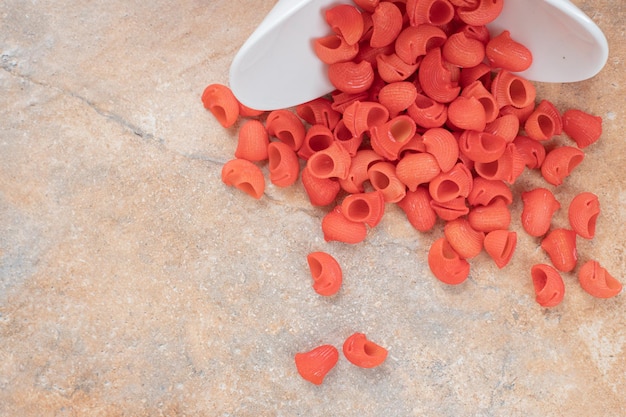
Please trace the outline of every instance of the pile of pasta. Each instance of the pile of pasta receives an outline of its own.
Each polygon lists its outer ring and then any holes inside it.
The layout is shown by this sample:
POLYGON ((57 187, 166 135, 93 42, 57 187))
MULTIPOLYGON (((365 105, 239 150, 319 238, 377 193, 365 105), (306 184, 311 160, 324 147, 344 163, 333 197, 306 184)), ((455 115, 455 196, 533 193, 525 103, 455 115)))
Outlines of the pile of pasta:
MULTIPOLYGON (((260 199, 265 191, 265 168, 273 185, 286 188, 300 180, 313 206, 329 208, 321 223, 325 240, 355 244, 363 241, 384 215, 386 204, 398 204, 415 230, 425 232, 433 229, 439 220, 444 222, 443 235, 434 241, 428 253, 428 264, 435 278, 449 285, 459 285, 469 277, 470 260, 485 250, 500 269, 507 265, 516 249, 517 232, 511 229, 512 185, 526 169, 539 171, 547 186, 524 191, 521 223, 525 232, 539 239, 551 262, 535 265, 529 270, 538 304, 552 308, 562 301, 565 289, 561 273, 573 271, 577 266, 576 239, 593 239, 600 206, 597 195, 582 191, 568 205, 570 228, 552 228, 552 215, 562 206, 549 187, 559 187, 584 159, 583 149, 595 143, 602 134, 602 118, 577 109, 558 110, 549 100, 538 99, 534 84, 517 74, 532 65, 532 53, 506 30, 492 37, 486 27, 502 10, 503 0, 354 0, 354 4, 341 4, 324 11, 330 33, 314 41, 315 53, 327 66, 329 79, 336 91, 290 109, 255 111, 238 102, 227 86, 213 83, 203 91, 202 101, 224 127, 231 127, 242 117, 234 159, 223 165, 222 181, 260 199), (571 139, 570 145, 547 146, 552 138, 564 134, 571 139)), ((593 297, 610 298, 620 293, 623 285, 594 259, 578 268, 579 285, 593 297)), ((341 268, 331 255, 315 253, 308 258, 316 292, 324 296, 333 296, 341 287, 341 268)))

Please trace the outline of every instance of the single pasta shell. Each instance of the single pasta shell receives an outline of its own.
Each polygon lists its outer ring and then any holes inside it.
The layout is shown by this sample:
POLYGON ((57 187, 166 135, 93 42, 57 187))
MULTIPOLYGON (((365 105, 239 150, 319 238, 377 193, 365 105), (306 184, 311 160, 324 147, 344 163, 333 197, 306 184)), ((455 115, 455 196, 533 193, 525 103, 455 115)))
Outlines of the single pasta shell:
POLYGON ((392 2, 380 2, 373 12, 371 16, 373 24, 373 29, 369 44, 373 47, 381 47, 392 44, 402 30, 403 22, 403 18, 402 13, 398 7, 392 2))
POLYGON ((322 230, 325 241, 337 241, 345 243, 354 244, 362 242, 366 238, 367 232, 367 226, 362 222, 354 222, 347 219, 343 214, 340 206, 336 206, 333 210, 326 214, 322 220, 321 225, 322 230))
POLYGON ((503 8, 504 0, 477 0, 469 5, 458 7, 457 14, 460 20, 469 25, 478 26, 484 26, 496 19, 501 13, 503 8))
POLYGON ((546 100, 542 100, 533 112, 529 116, 525 122, 524 129, 528 137, 541 141, 550 140, 553 136, 562 134, 562 122, 560 113, 552 103, 546 100))
POLYGON ((554 149, 547 153, 545 158, 541 166, 541 172, 544 179, 549 183, 556 186, 562 184, 565 178, 569 176, 574 169, 584 160, 584 154, 580 149, 569 146, 562 146, 554 149))
POLYGON ((439 203, 444 203, 460 197, 467 197, 472 190, 473 182, 473 176, 469 169, 462 163, 458 163, 449 171, 440 173, 429 182, 429 191, 433 200, 439 203))
POLYGON ((327 206, 334 202, 341 188, 340 184, 336 179, 324 178, 318 178, 312 175, 306 165, 302 170, 301 175, 301 179, 303 187, 308 196, 310 201, 313 206, 327 206))
POLYGON ((471 209, 468 215, 468 219, 471 226, 476 230, 485 232, 489 232, 500 229, 508 229, 511 221, 511 214, 509 209, 504 201, 500 199, 496 199, 495 201, 486 206, 476 206, 471 209))
POLYGON ((414 102, 407 109, 407 113, 416 123, 419 126, 426 129, 443 126, 447 120, 447 111, 448 107, 442 103, 440 103, 423 94, 418 94, 414 102))
POLYGON ((324 125, 331 130, 333 130, 341 118, 341 113, 340 113, 332 108, 332 101, 325 97, 320 97, 308 102, 296 106, 296 114, 310 125, 324 125))
POLYGON ((398 159, 400 152, 409 141, 415 137, 416 131, 416 124, 408 115, 399 115, 382 125, 370 127, 370 144, 375 151, 389 161, 394 161, 398 159))
POLYGON ((470 266, 466 259, 461 258, 457 252, 452 247, 445 237, 438 239, 432 244, 428 254, 428 260, 429 268, 436 278, 445 283, 451 285, 458 285, 465 281, 469 274, 470 266))
POLYGON ((524 161, 525 165, 530 169, 540 168, 546 156, 546 150, 543 144, 540 142, 522 135, 518 135, 513 142, 524 161))
POLYGON ((307 261, 313 281, 313 287, 316 292, 323 296, 332 296, 338 292, 342 283, 342 268, 336 259, 331 255, 325 252, 318 251, 316 252, 312 252, 307 255, 307 261))
POLYGON ((596 142, 602 136, 602 118, 576 109, 569 109, 562 114, 563 128, 564 132, 575 142, 578 147, 582 149, 596 142))
POLYGON ((503 155, 507 147, 507 141, 502 137, 491 133, 475 130, 466 130, 459 136, 459 151, 465 155, 474 162, 487 163, 495 161, 503 155))
POLYGON ((355 137, 345 125, 343 118, 336 126, 332 133, 334 140, 346 149, 351 157, 355 156, 361 146, 364 138, 364 134, 359 135, 355 137))
POLYGON ((275 185, 279 187, 287 187, 295 183, 298 177, 300 169, 300 165, 298 157, 295 151, 286 143, 276 141, 270 143, 268 146, 268 152, 270 181, 275 185))
POLYGON ((568 209, 568 216, 570 225, 575 232, 582 237, 587 239, 591 239, 595 236, 595 232, 597 219, 600 213, 600 205, 597 195, 590 192, 582 192, 575 196, 571 202, 568 209))
POLYGON ((367 224, 371 227, 375 227, 381 220, 383 216, 385 208, 385 200, 382 192, 377 190, 372 192, 353 194, 351 194, 345 197, 341 204, 342 212, 347 219, 356 222, 363 222, 367 224))
POLYGON ((353 0, 354 3, 361 9, 367 12, 372 13, 378 5, 380 1, 381 0, 353 0))
POLYGON ((292 150, 297 151, 303 143, 306 132, 305 126, 295 113, 285 109, 281 109, 277 110, 274 110, 269 113, 266 120, 266 128, 269 135, 275 137, 280 141, 288 145, 292 150))
POLYGON ((234 187, 259 200, 265 191, 265 179, 262 172, 258 166, 248 160, 240 159, 233 159, 224 164, 221 173, 222 180, 226 185, 234 187))
POLYGON ((459 96, 452 101, 448 107, 448 122, 458 129, 454 130, 468 130, 481 132, 485 129, 486 123, 486 116, 485 109, 478 99, 474 97, 469 97, 459 96))
POLYGON ((508 264, 512 257, 517 243, 517 236, 516 232, 507 230, 495 230, 490 232, 485 236, 484 243, 485 251, 489 254, 496 264, 498 268, 502 268, 508 264))
POLYGON ((382 80, 388 83, 403 81, 412 76, 415 72, 420 64, 420 61, 414 64, 409 64, 405 62, 394 52, 387 54, 380 53, 375 57, 378 74, 382 80))
POLYGON ((425 94, 433 99, 442 103, 449 103, 455 99, 459 94, 461 89, 452 73, 452 67, 444 64, 441 52, 441 48, 434 48, 426 54, 421 62, 418 77, 419 82, 425 94))
POLYGON ((466 33, 462 31, 452 34, 446 41, 442 48, 442 52, 444 59, 453 64, 462 67, 473 67, 481 63, 485 57, 485 46, 480 40, 468 37, 466 33))
POLYGON ((433 208, 430 206, 431 198, 429 192, 425 187, 419 187, 413 191, 409 190, 404 198, 400 201, 397 204, 405 213, 410 224, 417 230, 423 232, 427 232, 433 228, 437 219, 437 215, 433 208))
POLYGON ((451 3, 447 0, 406 0, 406 12, 409 17, 409 21, 412 26, 418 26, 424 24, 429 24, 435 26, 442 26, 448 24, 455 17, 455 10, 451 3))
POLYGON ((388 109, 389 113, 392 117, 405 110, 413 103, 414 103, 417 96, 417 90, 414 83, 403 81, 387 84, 378 92, 378 101, 388 109))
POLYGON ((546 264, 536 264, 531 269, 531 276, 536 296, 537 303, 544 307, 553 307, 559 305, 563 299, 565 290, 563 279, 557 270, 551 266, 546 264))
POLYGON ((339 358, 339 352, 333 345, 323 345, 315 348, 310 351, 297 353, 295 355, 295 362, 298 373, 300 374, 302 378, 316 385, 321 385, 325 377, 328 373, 336 364, 339 358))
POLYGON ((491 92, 494 97, 499 108, 509 105, 519 109, 529 106, 533 106, 536 98, 536 90, 533 84, 529 81, 506 70, 500 70, 494 78, 491 85, 491 92))
POLYGON ((519 119, 515 116, 511 114, 499 116, 492 122, 486 124, 484 131, 488 133, 496 135, 501 137, 508 143, 513 142, 519 133, 520 127, 519 119))
POLYGON ((259 120, 251 119, 245 122, 239 129, 237 146, 234 154, 236 158, 245 159, 252 161, 262 161, 268 159, 268 155, 269 135, 264 125, 259 120))
POLYGON ((348 175, 351 162, 351 156, 347 150, 337 142, 333 142, 329 147, 323 150, 313 153, 309 158, 306 165, 309 169, 311 174, 312 175, 318 178, 332 178, 345 179, 348 175))
POLYGON ((532 63, 532 54, 529 49, 520 43, 512 39, 509 30, 504 30, 498 35, 492 38, 487 44, 485 50, 485 54, 489 62, 493 68, 499 68, 514 72, 519 72, 524 71, 529 68, 532 63))
POLYGON ((602 298, 610 298, 620 294, 623 285, 595 260, 588 260, 580 269, 578 275, 579 282, 581 286, 586 292, 595 297, 602 298))
POLYGON ((485 237, 485 233, 473 229, 466 218, 457 218, 446 223, 444 227, 444 233, 445 237, 452 247, 459 255, 462 258, 469 259, 478 255, 482 250, 485 237))
POLYGON ((498 117, 499 113, 498 103, 496 102, 495 98, 485 86, 482 80, 476 80, 464 86, 460 96, 465 97, 473 97, 478 100, 483 107, 485 114, 485 123, 491 123, 498 117))
POLYGON ((367 339, 365 334, 357 332, 346 339, 342 348, 344 355, 348 361, 357 366, 364 368, 373 368, 382 364, 385 360, 388 354, 387 349, 367 339))
POLYGON ((396 166, 396 174, 400 180, 402 182, 407 186, 410 191, 415 191, 420 184, 427 184, 437 176, 441 171, 438 163, 434 156, 428 153, 422 152, 410 153, 402 157, 396 166))
POLYGON ((324 150, 331 146, 335 139, 334 133, 325 125, 317 124, 319 125, 312 125, 307 131, 302 144, 297 153, 300 158, 306 161, 313 153, 324 150))
POLYGON ((328 65, 336 63, 349 61, 355 58, 359 52, 359 48, 358 44, 349 44, 343 37, 333 34, 315 39, 313 43, 313 48, 315 53, 319 60, 328 65))
POLYGON ((430 200, 430 205, 440 219, 447 221, 451 221, 466 215, 469 213, 469 208, 466 204, 466 199, 463 197, 458 197, 454 199, 446 202, 438 202, 434 200, 430 200))
POLYGON ((434 156, 443 172, 449 171, 457 162, 459 155, 458 141, 451 132, 443 128, 432 128, 425 131, 422 136, 425 147, 427 152, 434 156))
POLYGON ((347 129, 351 131, 354 136, 358 136, 366 132, 374 126, 378 126, 386 123, 389 119, 389 112, 386 107, 379 103, 368 101, 355 101, 347 107, 343 113, 343 120, 347 129))
POLYGON ((508 205, 513 202, 513 194, 508 184, 501 180, 494 180, 486 179, 478 176, 473 179, 473 186, 468 198, 469 204, 473 206, 486 206, 498 199, 500 199, 508 205))
POLYGON ((549 256, 554 267, 560 271, 565 272, 572 271, 575 267, 577 262, 576 233, 572 230, 561 228, 557 228, 549 232, 543 239, 541 243, 541 246, 549 256))
POLYGON ((395 51, 398 57, 408 64, 417 64, 418 58, 424 56, 431 49, 435 47, 441 47, 448 37, 441 28, 428 24, 423 24, 416 26, 408 26, 399 34, 395 42, 395 51))
POLYGON ((530 235, 536 237, 543 236, 549 231, 554 213, 560 208, 560 204, 551 191, 543 187, 539 187, 522 193, 521 197, 523 204, 523 208, 521 216, 521 224, 525 231, 530 235))
POLYGON ((368 177, 374 189, 381 191, 386 202, 391 203, 395 203, 403 199, 406 194, 406 186, 400 181, 395 172, 396 168, 392 163, 384 161, 373 163, 373 165, 368 169, 368 177))
POLYGON ((346 4, 342 4, 326 9, 325 20, 334 32, 345 40, 348 45, 353 45, 357 44, 363 34, 364 28, 364 23, 360 12, 355 6, 346 4))
POLYGON ((366 61, 361 61, 357 63, 350 61, 345 62, 339 62, 328 65, 328 78, 332 85, 339 90, 346 93, 353 94, 362 93, 368 90, 371 86, 374 80, 374 71, 372 65, 366 61))
POLYGON ((203 92, 201 98, 204 107, 211 112, 220 124, 226 128, 233 126, 239 117, 240 106, 238 101, 228 86, 216 83, 207 86, 203 92))

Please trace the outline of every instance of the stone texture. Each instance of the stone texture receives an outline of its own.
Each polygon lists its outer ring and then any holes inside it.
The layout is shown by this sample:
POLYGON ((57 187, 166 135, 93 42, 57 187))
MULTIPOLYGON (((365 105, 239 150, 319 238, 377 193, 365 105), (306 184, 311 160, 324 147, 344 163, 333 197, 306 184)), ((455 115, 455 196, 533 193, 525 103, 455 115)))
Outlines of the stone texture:
MULTIPOLYGON (((440 228, 424 235, 413 230, 394 206, 363 244, 352 246, 324 242, 319 225, 325 210, 310 207, 299 184, 284 190, 270 185, 260 202, 222 184, 219 171, 235 150, 236 128, 224 129, 202 108, 199 98, 204 87, 211 82, 227 83, 228 67, 237 50, 275 1, 185 1, 33 2, 6 0, 0 4, 0 317, 0 416, 313 416, 344 415, 379 416, 521 416, 624 415, 626 380, 624 294, 609 300, 594 300, 579 288, 574 274, 565 274, 566 298, 556 309, 542 309, 535 303, 528 269, 534 263, 547 261, 536 240, 520 233, 517 254, 506 268, 499 271, 484 254, 472 261, 471 277, 460 287, 446 287, 431 276, 425 261, 429 244, 441 234, 440 228), (321 387, 313 386, 298 377, 292 355, 326 342, 339 346, 355 330, 390 349, 386 364, 374 370, 357 369, 342 358, 321 387), (344 267, 345 283, 338 297, 323 299, 312 292, 305 257, 312 249, 332 252, 344 267)), ((596 21, 608 37, 611 53, 606 69, 589 81, 566 85, 538 85, 539 96, 553 101, 560 109, 577 107, 604 117, 603 139, 588 149, 585 161, 554 194, 565 204, 580 190, 597 192, 603 209, 594 241, 579 240, 580 262, 594 257, 624 283, 626 116, 624 103, 625 17, 622 0, 575 2, 596 21)), ((544 183, 528 172, 514 190, 544 183)), ((513 204, 514 227, 519 228, 520 201, 513 204)), ((559 211, 553 224, 566 225, 566 210, 559 211)))

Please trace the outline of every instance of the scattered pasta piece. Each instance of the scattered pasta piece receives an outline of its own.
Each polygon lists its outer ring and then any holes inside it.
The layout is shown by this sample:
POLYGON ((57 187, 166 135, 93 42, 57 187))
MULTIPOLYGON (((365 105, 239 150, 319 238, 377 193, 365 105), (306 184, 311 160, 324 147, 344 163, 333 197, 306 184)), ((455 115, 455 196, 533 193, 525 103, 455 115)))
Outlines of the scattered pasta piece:
POLYGON ((582 288, 591 295, 598 298, 610 298, 620 294, 623 285, 595 260, 590 260, 581 267, 578 274, 579 282, 582 288))
POLYGON ((321 385, 328 372, 337 364, 339 357, 338 349, 331 345, 321 345, 307 352, 299 353, 295 353, 295 362, 298 373, 300 374, 302 378, 316 385, 321 385))
POLYGON ((338 292, 342 283, 342 270, 340 265, 334 257, 325 252, 317 251, 319 252, 312 252, 307 255, 307 260, 313 281, 313 289, 319 294, 323 296, 332 296, 338 292))
POLYGON ((544 307, 553 307, 561 303, 563 299, 565 291, 564 281, 558 271, 552 266, 545 264, 536 264, 531 269, 531 276, 536 296, 537 303, 544 307))
POLYGON ((345 357, 354 365, 364 368, 373 368, 381 365, 386 359, 388 352, 385 348, 367 339, 365 334, 356 332, 346 339, 343 345, 343 352, 345 357))

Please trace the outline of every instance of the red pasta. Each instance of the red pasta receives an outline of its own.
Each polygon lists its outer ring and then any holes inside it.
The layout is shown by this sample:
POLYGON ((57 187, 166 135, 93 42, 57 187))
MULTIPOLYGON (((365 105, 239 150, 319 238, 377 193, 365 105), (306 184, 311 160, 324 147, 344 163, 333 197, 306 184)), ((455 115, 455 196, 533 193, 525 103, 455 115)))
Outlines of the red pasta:
POLYGON ((582 149, 596 142, 602 136, 602 118, 597 116, 592 115, 583 111, 575 109, 569 109, 563 113, 562 118, 564 132, 576 143, 578 147, 582 149))
POLYGON ((222 167, 221 176, 222 180, 226 185, 234 187, 259 200, 265 191, 265 180, 262 172, 258 166, 248 160, 240 159, 234 159, 229 161, 222 167))
POLYGON ((319 251, 307 254, 307 261, 313 281, 313 288, 318 295, 327 296, 331 296, 336 294, 341 287, 343 274, 341 266, 333 256, 325 252, 319 251))
POLYGON ((423 24, 429 24, 435 26, 440 26, 445 25, 451 21, 456 13, 451 3, 446 0, 406 0, 406 13, 408 14, 409 20, 411 26, 419 26, 423 24))
POLYGON ((600 205, 597 195, 590 192, 582 192, 575 196, 571 202, 568 209, 568 217, 570 225, 574 231, 580 236, 586 239, 591 239, 595 236, 596 222, 600 212, 600 205))
MULTIPOLYGON (((502 137, 507 143, 513 142, 518 135, 520 127, 520 123, 518 118, 511 114, 503 115, 498 117, 491 122, 486 124, 484 131, 488 133, 502 137)), ((518 147, 517 143, 515 147, 518 147)))
POLYGON ((240 106, 238 101, 228 86, 216 83, 208 85, 202 93, 201 100, 205 108, 210 111, 220 124, 226 128, 233 126, 239 117, 240 106))
POLYGON ((343 213, 340 204, 324 216, 322 220, 321 226, 324 238, 326 242, 335 241, 352 244, 354 244, 361 242, 367 237, 367 227, 364 222, 355 222, 347 219, 343 213))
POLYGON ((371 64, 365 60, 358 63, 350 61, 333 63, 328 66, 328 78, 334 87, 345 93, 352 94, 362 93, 368 90, 371 86, 374 80, 374 71, 371 64))
POLYGON ((437 128, 443 126, 447 120, 447 111, 448 107, 442 103, 440 103, 423 94, 418 93, 414 102, 407 109, 407 114, 415 121, 417 125, 423 128, 437 128))
POLYGON ((610 298, 619 294, 622 289, 622 284, 615 278, 603 267, 596 260, 588 260, 580 269, 578 275, 579 283, 584 290, 591 295, 598 298, 610 298))
POLYGON ((530 169, 540 168, 546 156, 546 150, 542 143, 526 136, 518 135, 513 141, 526 166, 530 169))
POLYGON ((313 206, 327 206, 334 202, 341 188, 340 184, 336 179, 324 178, 319 178, 312 175, 306 165, 301 172, 301 179, 303 187, 310 201, 313 206))
POLYGON ((348 361, 357 366, 364 368, 373 368, 381 365, 386 359, 388 352, 385 348, 367 339, 365 334, 356 332, 345 340, 342 348, 344 355, 348 361))
POLYGON ((336 126, 332 134, 334 140, 347 150, 349 155, 352 157, 356 155, 360 148, 364 138, 364 134, 357 135, 353 135, 351 131, 347 128, 343 118, 336 126))
POLYGON ((464 2, 457 9, 457 14, 461 21, 469 25, 480 26, 486 25, 496 19, 496 18, 502 11, 504 0, 478 0, 474 1, 464 2))
POLYGON ((529 191, 522 192, 521 197, 523 204, 523 210, 521 216, 521 224, 525 231, 530 235, 536 237, 543 236, 549 231, 554 213, 560 208, 560 204, 556 199, 551 191, 543 187, 539 187, 529 191))
POLYGON ((549 232, 543 239, 541 243, 541 246, 550 258, 552 263, 557 270, 564 272, 572 271, 575 267, 578 260, 576 242, 576 235, 574 231, 562 228, 558 228, 549 232))
POLYGON ((387 108, 391 117, 394 117, 409 107, 413 103, 417 97, 417 90, 414 84, 410 82, 403 81, 399 82, 395 82, 387 84, 383 87, 381 89, 378 94, 378 101, 387 108))
POLYGON ((406 194, 406 187, 399 179, 396 174, 394 165, 389 162, 381 161, 373 164, 368 170, 368 177, 374 189, 381 191, 386 202, 391 203, 395 203, 403 199, 406 194))
POLYGON ((318 178, 332 178, 345 179, 348 175, 351 162, 351 158, 349 152, 337 142, 333 142, 329 147, 320 151, 313 153, 309 158, 306 165, 309 169, 311 174, 312 175, 318 178))
POLYGON ((292 112, 284 109, 271 111, 268 115, 266 121, 266 128, 270 136, 276 137, 277 139, 286 144, 294 151, 298 151, 302 144, 306 133, 304 123, 292 112))
POLYGON ((325 97, 321 97, 299 105, 295 108, 297 115, 311 125, 323 125, 332 130, 333 130, 341 118, 341 113, 333 109, 331 100, 325 97))
POLYGON ((412 65, 418 63, 420 58, 433 48, 442 46, 448 37, 443 30, 439 27, 427 24, 422 24, 418 26, 409 26, 402 30, 402 31, 396 39, 394 46, 396 55, 406 63, 412 65))
POLYGON ((418 78, 421 86, 425 94, 437 101, 443 103, 448 103, 455 99, 459 94, 461 89, 452 71, 456 68, 444 62, 441 52, 441 48, 432 48, 424 57, 420 65, 420 69, 418 72, 418 78))
POLYGON ((444 203, 460 197, 466 198, 472 190, 473 182, 472 172, 462 163, 458 163, 450 170, 439 174, 429 182, 429 191, 433 200, 439 203, 444 203))
POLYGON ((315 153, 329 148, 335 141, 334 133, 326 126, 321 124, 319 125, 312 125, 306 132, 302 145, 296 154, 303 160, 307 160, 315 153))
POLYGON ((315 39, 313 43, 313 49, 317 57, 325 64, 332 64, 349 61, 355 58, 359 51, 358 44, 350 44, 341 36, 334 34, 315 39))
POLYGON ((346 4, 341 4, 327 9, 325 13, 325 20, 333 31, 342 38, 350 45, 356 45, 362 37, 364 30, 364 23, 360 12, 355 6, 346 4))
POLYGON ((501 269, 507 265, 511 259, 515 250, 517 243, 517 236, 516 232, 507 230, 498 229, 487 233, 484 239, 484 245, 485 251, 489 254, 496 264, 497 267, 501 269))
POLYGON ((451 247, 456 251, 461 258, 468 259, 475 257, 482 251, 485 237, 485 233, 472 228, 469 222, 466 218, 457 218, 446 223, 444 230, 444 234, 451 247))
POLYGON ((412 64, 407 63, 403 60, 394 52, 387 54, 381 53, 375 56, 376 65, 379 77, 385 82, 389 83, 407 80, 410 77, 414 74, 420 64, 419 62, 412 64))
POLYGON ((474 130, 466 130, 459 136, 459 151, 470 159, 475 162, 486 163, 493 162, 499 159, 504 153, 507 147, 507 142, 500 136, 485 132, 474 130))
POLYGON ((453 34, 446 41, 442 48, 442 54, 444 59, 451 63, 460 67, 474 67, 482 62, 485 57, 485 45, 479 40, 473 37, 469 37, 467 31, 461 31, 453 34))
POLYGON ((355 101, 344 110, 343 114, 343 118, 346 128, 351 131, 354 136, 358 136, 368 131, 374 126, 382 125, 389 120, 389 112, 386 107, 379 103, 366 101, 367 102, 355 101))
POLYGON ((541 172, 544 179, 549 183, 556 186, 562 184, 565 178, 569 176, 574 169, 584 160, 584 153, 577 148, 568 146, 562 146, 554 149, 547 153, 545 158, 541 166, 541 172))
POLYGON ((450 221, 466 215, 469 213, 469 208, 466 204, 466 199, 463 197, 458 197, 449 201, 443 202, 438 202, 434 200, 430 200, 430 205, 437 215, 440 218, 445 221, 450 221))
POLYGON ((426 187, 421 186, 413 190, 406 191, 406 196, 401 200, 397 204, 405 213, 410 224, 417 230, 421 232, 427 232, 433 228, 437 219, 437 215, 430 203, 432 199, 426 187))
POLYGON ((290 146, 285 143, 276 141, 277 142, 271 142, 268 146, 268 152, 270 180, 273 184, 280 187, 287 187, 295 183, 298 178, 300 167, 299 161, 296 153, 290 146))
POLYGON ((382 47, 392 44, 402 30, 403 20, 402 13, 394 3, 390 2, 379 2, 371 16, 373 24, 372 34, 370 40, 370 46, 375 48, 382 47))
POLYGON ((470 98, 472 97, 477 99, 484 108, 485 116, 485 123, 491 123, 499 116, 498 104, 493 96, 485 86, 483 82, 476 80, 464 86, 461 92, 461 96, 470 98))
POLYGON ((339 356, 338 350, 333 345, 321 345, 307 352, 297 353, 295 355, 295 362, 297 370, 302 378, 316 385, 321 385, 325 377, 328 373, 336 364, 338 362, 339 356))
POLYGON ((461 258, 457 252, 452 247, 445 237, 438 239, 432 244, 428 254, 428 263, 432 273, 436 278, 445 283, 451 285, 456 285, 460 284, 466 280, 469 274, 470 266, 466 259, 461 258))
POLYGON ((351 194, 345 197, 341 204, 342 212, 347 219, 356 222, 363 222, 371 227, 375 227, 381 220, 383 216, 385 208, 385 202, 383 193, 380 191, 374 191, 365 193, 351 194))
POLYGON ((513 200, 512 192, 509 186, 502 180, 490 180, 478 176, 473 179, 473 186, 468 198, 468 202, 473 206, 487 206, 496 201, 497 200, 501 200, 507 205, 512 204, 513 200))
POLYGON ((498 35, 492 38, 487 44, 485 50, 485 54, 490 64, 494 68, 499 68, 513 72, 519 72, 524 71, 530 67, 532 63, 532 54, 528 48, 512 39, 509 30, 504 30, 498 35))
POLYGON ((497 199, 490 204, 483 206, 476 206, 471 209, 468 215, 468 219, 471 226, 476 230, 484 232, 489 232, 500 229, 508 229, 511 221, 511 214, 509 209, 505 202, 501 199, 497 199))
POLYGON ((268 159, 268 154, 269 136, 265 127, 260 121, 252 119, 245 122, 240 128, 238 135, 238 140, 237 147, 234 154, 236 158, 245 159, 252 161, 262 161, 268 159))
POLYGON ((447 130, 443 128, 432 128, 425 131, 422 137, 427 152, 434 156, 443 172, 449 171, 457 162, 459 155, 459 151, 457 139, 447 130))
POLYGON ((397 160, 402 150, 416 134, 416 124, 408 115, 400 115, 381 125, 370 128, 370 142, 373 150, 386 159, 392 161, 397 160))
POLYGON ((408 190, 415 191, 420 184, 427 184, 437 176, 441 171, 438 163, 434 156, 428 153, 422 152, 410 153, 402 157, 398 162, 396 166, 396 174, 400 181, 407 186, 408 190))
POLYGON ((506 70, 502 70, 497 73, 492 82, 491 87, 491 91, 499 108, 505 107, 509 105, 519 109, 530 107, 531 112, 534 107, 534 103, 536 96, 536 90, 533 84, 529 81, 506 70))
POLYGON ((562 122, 560 113, 550 101, 546 100, 541 100, 534 111, 529 116, 526 120, 524 125, 524 129, 528 137, 536 140, 543 141, 551 139, 554 136, 562 134, 562 122))
POLYGON ((448 106, 448 123, 456 128, 454 130, 461 130, 481 132, 485 129, 486 123, 486 116, 485 109, 479 100, 474 97, 457 96, 448 106))
POLYGON ((531 276, 536 296, 537 303, 544 307, 554 307, 561 303, 564 297, 565 289, 564 283, 562 278, 558 271, 551 266, 546 264, 536 264, 531 269, 531 276))

